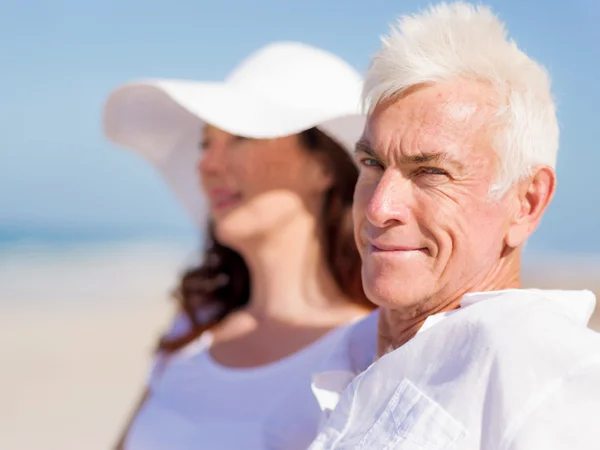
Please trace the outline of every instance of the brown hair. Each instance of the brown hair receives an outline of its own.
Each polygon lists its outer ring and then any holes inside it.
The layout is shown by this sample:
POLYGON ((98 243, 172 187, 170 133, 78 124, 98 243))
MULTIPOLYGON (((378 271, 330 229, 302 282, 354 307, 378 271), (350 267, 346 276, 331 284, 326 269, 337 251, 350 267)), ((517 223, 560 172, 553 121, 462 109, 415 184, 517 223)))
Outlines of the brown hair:
MULTIPOLYGON (((359 172, 347 152, 328 136, 316 128, 312 128, 299 134, 299 139, 307 151, 323 157, 334 175, 332 186, 327 193, 322 212, 322 230, 321 237, 326 259, 332 276, 343 294, 353 301, 364 306, 374 308, 365 295, 362 287, 360 258, 354 242, 351 212, 354 189, 359 172)), ((251 280, 247 265, 240 254, 218 242, 210 225, 206 243, 203 264, 183 274, 176 296, 182 310, 188 318, 192 326, 191 330, 182 337, 161 339, 159 349, 169 353, 179 349, 196 338, 209 328, 218 323, 231 312, 244 306, 249 301, 251 280), (210 318, 200 316, 202 312, 210 312, 210 318)))

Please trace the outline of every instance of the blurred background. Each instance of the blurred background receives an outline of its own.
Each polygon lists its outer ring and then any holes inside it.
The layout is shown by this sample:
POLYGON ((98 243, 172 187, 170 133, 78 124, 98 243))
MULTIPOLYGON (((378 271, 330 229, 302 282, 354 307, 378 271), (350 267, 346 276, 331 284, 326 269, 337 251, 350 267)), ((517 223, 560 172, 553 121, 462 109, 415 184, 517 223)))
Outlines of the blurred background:
MULTIPOLYGON (((220 80, 246 55, 272 40, 299 40, 336 53, 362 72, 379 46, 379 38, 399 14, 413 12, 430 2, 417 1, 237 0, 202 1, 106 0, 101 2, 66 0, 43 1, 1 0, 0 11, 0 449, 109 449, 144 383, 153 347, 160 331, 171 319, 172 307, 169 296, 179 274, 197 255, 201 240, 182 209, 151 167, 133 154, 111 146, 101 135, 101 110, 108 93, 122 82, 149 77, 220 80)), ((558 168, 558 192, 542 224, 526 249, 525 281, 528 286, 591 289, 600 295, 600 240, 596 234, 600 224, 600 197, 598 136, 600 95, 600 4, 595 0, 563 2, 500 0, 487 2, 507 23, 509 31, 526 53, 545 64, 552 75, 562 131, 558 168)), ((596 318, 591 326, 600 327, 596 318)))

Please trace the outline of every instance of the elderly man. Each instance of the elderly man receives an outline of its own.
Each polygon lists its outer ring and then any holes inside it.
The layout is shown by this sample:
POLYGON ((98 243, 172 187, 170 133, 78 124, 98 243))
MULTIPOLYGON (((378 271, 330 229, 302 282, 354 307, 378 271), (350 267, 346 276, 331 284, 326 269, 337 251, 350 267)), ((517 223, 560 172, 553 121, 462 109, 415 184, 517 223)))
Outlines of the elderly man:
POLYGON ((310 449, 493 450, 600 450, 600 335, 585 327, 596 302, 591 292, 548 291, 521 289, 520 272, 522 246, 538 225, 553 196, 559 131, 547 73, 506 38, 505 28, 488 8, 459 4, 437 6, 420 15, 400 18, 399 25, 386 37, 366 76, 365 97, 370 116, 356 152, 361 171, 355 194, 354 218, 356 238, 363 261, 363 280, 368 297, 381 307, 379 323, 379 359, 350 384, 310 449))

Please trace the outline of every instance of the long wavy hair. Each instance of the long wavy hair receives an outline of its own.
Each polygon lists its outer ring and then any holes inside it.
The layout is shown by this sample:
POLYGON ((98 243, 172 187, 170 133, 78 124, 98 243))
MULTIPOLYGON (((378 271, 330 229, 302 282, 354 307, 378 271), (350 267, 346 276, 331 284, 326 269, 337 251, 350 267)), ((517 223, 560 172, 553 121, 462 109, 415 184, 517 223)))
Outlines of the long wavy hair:
MULTIPOLYGON (((184 274, 175 295, 181 310, 187 317, 192 327, 186 334, 173 338, 166 336, 161 339, 158 346, 158 350, 170 353, 178 350, 224 319, 230 313, 245 306, 249 300, 252 280, 247 265, 239 253, 223 245, 216 239, 212 226, 209 226, 205 246, 203 262, 199 267, 191 269, 184 274)), ((299 134, 300 142, 308 152, 323 157, 334 176, 333 184, 326 194, 321 215, 321 242, 330 272, 342 293, 353 302, 369 308, 374 308, 364 294, 361 278, 361 263, 354 239, 351 211, 354 189, 358 175, 358 170, 347 152, 327 135, 316 128, 312 128, 299 134)))

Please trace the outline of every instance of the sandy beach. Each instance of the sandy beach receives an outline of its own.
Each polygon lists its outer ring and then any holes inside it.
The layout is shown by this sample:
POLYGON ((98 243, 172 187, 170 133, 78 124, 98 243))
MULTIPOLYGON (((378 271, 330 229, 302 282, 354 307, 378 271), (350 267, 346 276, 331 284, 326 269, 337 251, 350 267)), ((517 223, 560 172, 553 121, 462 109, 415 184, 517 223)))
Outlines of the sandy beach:
POLYGON ((2 364, 0 375, 0 448, 19 450, 90 450, 110 448, 119 430, 144 383, 153 346, 160 331, 168 322, 173 310, 167 296, 186 255, 171 247, 135 245, 117 249, 95 249, 55 252, 35 250, 16 255, 0 254, 0 360, 2 364))
MULTIPOLYGON (((137 244, 113 248, 80 249, 60 252, 41 249, 0 254, 0 360, 2 364, 0 375, 0 448, 19 450, 82 450, 109 449, 144 383, 152 349, 158 335, 171 318, 172 306, 168 300, 168 293, 190 255, 179 247, 137 244)), ((592 277, 578 270, 560 271, 559 277, 530 271, 526 283, 542 287, 595 288, 589 281, 592 277)), ((596 314, 592 325, 600 329, 600 315, 596 314)))

